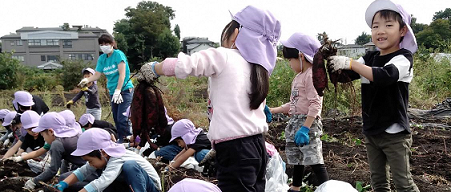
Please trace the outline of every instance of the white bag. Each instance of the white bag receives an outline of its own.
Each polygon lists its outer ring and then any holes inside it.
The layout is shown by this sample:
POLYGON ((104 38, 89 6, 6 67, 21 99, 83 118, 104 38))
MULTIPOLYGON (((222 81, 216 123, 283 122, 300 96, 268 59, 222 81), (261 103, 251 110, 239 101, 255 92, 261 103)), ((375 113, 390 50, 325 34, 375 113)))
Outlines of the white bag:
POLYGON ((286 192, 289 188, 288 183, 287 185, 288 177, 285 173, 284 165, 284 163, 278 152, 277 152, 273 154, 273 155, 269 160, 269 161, 266 167, 266 181, 265 192, 286 192))
POLYGON ((315 191, 316 192, 357 192, 357 190, 350 185, 352 184, 346 183, 348 182, 334 180, 330 180, 326 182, 325 182, 318 187, 315 191))

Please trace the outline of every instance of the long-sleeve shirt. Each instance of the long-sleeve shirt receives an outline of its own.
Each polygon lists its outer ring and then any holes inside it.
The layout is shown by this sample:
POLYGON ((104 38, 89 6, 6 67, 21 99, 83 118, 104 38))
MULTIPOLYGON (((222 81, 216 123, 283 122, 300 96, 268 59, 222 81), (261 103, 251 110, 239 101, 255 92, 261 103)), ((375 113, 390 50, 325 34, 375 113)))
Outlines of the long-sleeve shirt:
POLYGON ((262 102, 258 108, 254 110, 250 109, 250 101, 249 94, 251 91, 251 83, 250 78, 252 65, 243 58, 237 49, 218 48, 214 49, 212 48, 192 54, 191 56, 180 53, 177 59, 166 59, 163 65, 163 70, 166 76, 174 76, 183 79, 189 76, 204 76, 211 77, 210 91, 209 95, 214 112, 211 120, 208 134, 208 138, 215 143, 228 140, 260 134, 268 130, 268 125, 266 122, 266 117, 263 111, 266 101, 262 102))
POLYGON ((304 114, 315 118, 320 117, 322 108, 322 103, 323 97, 319 96, 316 91, 313 85, 312 72, 312 66, 306 70, 306 71, 302 73, 298 73, 292 81, 291 90, 290 102, 287 103, 281 106, 284 113, 288 113, 291 115, 300 114, 304 114))
POLYGON ((50 151, 49 149, 51 160, 50 167, 40 174, 33 179, 33 182, 37 184, 40 180, 45 182, 48 181, 54 177, 58 171, 61 166, 62 160, 63 159, 71 163, 76 166, 80 167, 86 163, 81 157, 75 156, 70 155, 76 148, 78 139, 79 135, 72 137, 60 138, 56 138, 51 144, 50 151))
POLYGON ((381 56, 379 51, 375 51, 369 52, 359 59, 358 62, 362 63, 372 68, 373 78, 372 82, 360 75, 354 72, 349 72, 351 79, 361 79, 362 114, 363 124, 363 133, 366 135, 375 135, 383 132, 396 133, 405 130, 410 131, 410 127, 407 113, 409 94, 409 85, 413 77, 413 57, 411 52, 405 49, 401 49, 392 53, 381 56))
MULTIPOLYGON (((87 185, 83 188, 87 191, 92 192, 102 191, 106 188, 119 176, 122 170, 122 165, 127 161, 131 160, 136 161, 136 163, 142 167, 152 179, 155 187, 161 191, 161 185, 160 178, 158 174, 154 168, 147 160, 133 152, 126 149, 126 153, 120 157, 110 157, 108 161, 105 169, 102 173, 100 177, 92 181, 87 185)), ((96 168, 92 166, 88 163, 79 168, 75 171, 73 173, 79 181, 83 181, 86 177, 92 174, 96 171, 96 168)))
POLYGON ((88 109, 101 108, 101 107, 98 95, 98 88, 96 84, 94 82, 88 89, 87 91, 80 91, 72 100, 74 103, 80 99, 83 95, 85 96, 85 100, 86 106, 88 109))

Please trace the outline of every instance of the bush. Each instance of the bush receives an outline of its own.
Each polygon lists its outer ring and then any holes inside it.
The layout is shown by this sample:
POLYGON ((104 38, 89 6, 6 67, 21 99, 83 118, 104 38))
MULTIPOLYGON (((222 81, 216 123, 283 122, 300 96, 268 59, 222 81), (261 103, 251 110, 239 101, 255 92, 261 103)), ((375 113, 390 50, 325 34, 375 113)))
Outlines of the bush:
POLYGON ((83 68, 90 67, 94 69, 95 69, 95 66, 89 62, 87 63, 86 63, 82 60, 65 60, 60 63, 64 66, 63 67, 60 71, 62 76, 62 84, 66 91, 67 90, 71 90, 77 86, 77 85, 83 77, 82 72, 83 68))
POLYGON ((20 62, 19 60, 11 58, 13 53, 3 52, 1 53, 0 54, 0 88, 1 90, 14 88, 17 87, 17 73, 21 67, 20 62))
POLYGON ((267 105, 271 107, 276 107, 281 105, 290 101, 291 88, 291 84, 293 79, 295 75, 289 64, 288 60, 279 60, 276 64, 275 68, 270 78, 269 92, 267 98, 267 105))
POLYGON ((54 73, 41 73, 33 76, 30 76, 25 82, 23 86, 23 89, 30 91, 38 90, 39 91, 51 91, 60 83, 57 77, 56 79, 54 73))

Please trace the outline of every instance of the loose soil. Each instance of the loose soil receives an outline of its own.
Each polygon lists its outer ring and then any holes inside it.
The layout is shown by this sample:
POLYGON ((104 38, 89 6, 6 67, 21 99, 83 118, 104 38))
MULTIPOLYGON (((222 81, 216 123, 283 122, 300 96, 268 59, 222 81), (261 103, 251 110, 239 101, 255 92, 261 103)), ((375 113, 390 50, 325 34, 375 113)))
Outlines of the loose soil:
MULTIPOLYGON (((366 149, 364 145, 364 137, 362 133, 362 122, 361 117, 333 118, 324 118, 323 121, 324 134, 322 138, 323 142, 323 154, 325 162, 330 178, 345 181, 355 185, 357 181, 362 182, 364 186, 370 184, 370 173, 366 155, 366 149)), ((432 191, 436 192, 451 191, 451 157, 450 149, 451 147, 450 130, 431 127, 412 126, 413 139, 411 163, 412 174, 416 184, 421 191, 432 191)), ((18 164, 11 161, 7 161, 0 165, 0 191, 22 191, 22 187, 29 176, 34 176, 27 166, 23 163, 18 164)), ((213 177, 207 177, 196 171, 181 168, 176 171, 163 173, 166 164, 153 160, 149 160, 164 179, 163 187, 167 190, 176 183, 185 178, 194 178, 208 181, 217 184, 217 180, 213 177)), ((265 139, 276 147, 284 160, 287 160, 284 152, 285 148, 284 130, 286 125, 286 119, 270 123, 270 127, 265 139)), ((314 185, 316 182, 314 176, 308 167, 305 174, 310 174, 305 181, 314 185)), ((444 123, 443 120, 426 120, 412 119, 413 125, 415 122, 428 123, 444 123)), ((287 173, 291 178, 292 172, 292 167, 287 165, 287 173)), ((0 155, 3 155, 6 151, 0 149, 0 155)))

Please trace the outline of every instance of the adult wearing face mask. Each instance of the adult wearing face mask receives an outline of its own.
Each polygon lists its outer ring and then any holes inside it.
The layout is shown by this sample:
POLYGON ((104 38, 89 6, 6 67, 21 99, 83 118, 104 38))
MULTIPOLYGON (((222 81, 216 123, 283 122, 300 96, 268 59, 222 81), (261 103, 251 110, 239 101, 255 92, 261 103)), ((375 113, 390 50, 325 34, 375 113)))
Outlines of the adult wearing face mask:
POLYGON ((113 117, 118 133, 118 142, 122 144, 124 137, 131 135, 130 128, 126 117, 122 115, 130 105, 133 94, 133 85, 131 81, 128 81, 130 77, 130 71, 127 59, 124 53, 116 48, 116 43, 111 35, 107 34, 104 34, 99 37, 98 41, 101 50, 104 54, 101 55, 98 60, 94 75, 88 78, 82 79, 78 86, 84 87, 88 83, 98 80, 101 76, 101 74, 105 74, 107 81, 107 87, 110 94, 113 117))

